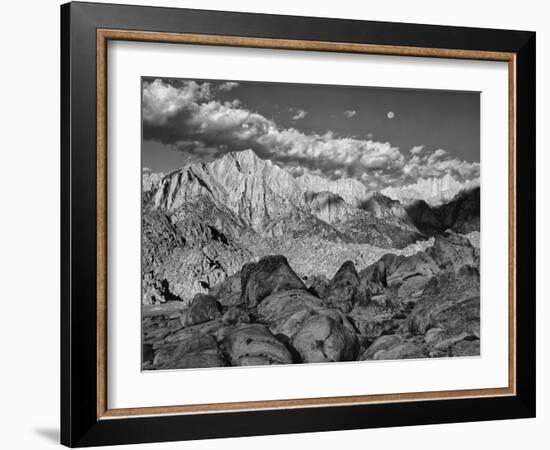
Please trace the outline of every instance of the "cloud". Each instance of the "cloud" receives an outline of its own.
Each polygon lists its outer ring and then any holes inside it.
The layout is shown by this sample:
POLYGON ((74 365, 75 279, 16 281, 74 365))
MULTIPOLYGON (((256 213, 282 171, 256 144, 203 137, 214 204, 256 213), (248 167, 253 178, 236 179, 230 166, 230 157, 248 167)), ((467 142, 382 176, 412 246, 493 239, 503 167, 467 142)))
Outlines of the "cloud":
POLYGON ((438 149, 430 153, 423 151, 421 155, 417 154, 408 160, 403 169, 404 173, 406 177, 413 180, 419 178, 439 178, 447 174, 452 176, 462 182, 479 178, 480 174, 480 164, 476 162, 471 163, 451 156, 448 152, 442 149, 438 149))
POLYGON ((229 82, 224 82, 219 85, 218 88, 221 91, 229 91, 239 86, 239 83, 237 82, 227 81, 229 82))
MULTIPOLYGON (((431 152, 421 146, 413 147, 406 155, 389 142, 382 142, 356 137, 341 137, 330 131, 323 134, 315 133, 305 133, 293 127, 283 128, 271 119, 249 109, 236 100, 222 102, 215 97, 220 90, 220 84, 215 82, 182 81, 178 85, 159 80, 143 83, 143 139, 163 143, 184 154, 186 161, 208 161, 222 156, 226 153, 251 148, 262 158, 267 158, 294 174, 313 172, 332 178, 343 176, 356 178, 372 189, 380 189, 390 185, 399 186, 416 182, 418 177, 441 176, 449 173, 461 181, 479 176, 479 164, 458 160, 441 148, 431 152)), ((295 119, 303 118, 306 112, 301 110, 293 110, 295 119)))
POLYGON ((442 149, 437 149, 437 150, 428 156, 428 164, 432 165, 433 164, 438 161, 440 161, 444 159, 448 154, 448 152, 442 149))
POLYGON ((305 110, 301 109, 298 109, 290 108, 289 111, 290 112, 295 114, 292 117, 292 119, 296 121, 297 120, 303 119, 308 114, 305 110))
POLYGON ((344 115, 349 118, 350 118, 354 117, 357 113, 357 111, 353 110, 346 110, 345 112, 344 110, 344 115))
POLYGON ((421 153, 423 151, 424 147, 424 145, 420 145, 419 146, 415 146, 409 150, 412 155, 417 155, 421 153))
POLYGON ((144 122, 156 125, 162 125, 166 124, 168 120, 176 115, 190 105, 196 102, 207 99, 211 97, 210 84, 206 83, 198 84, 193 81, 186 82, 181 88, 177 88, 170 84, 165 83, 158 79, 148 85, 147 83, 143 91, 143 118, 144 122))
POLYGON ((142 170, 142 172, 147 173, 152 172, 152 169, 148 167, 143 167, 142 170))

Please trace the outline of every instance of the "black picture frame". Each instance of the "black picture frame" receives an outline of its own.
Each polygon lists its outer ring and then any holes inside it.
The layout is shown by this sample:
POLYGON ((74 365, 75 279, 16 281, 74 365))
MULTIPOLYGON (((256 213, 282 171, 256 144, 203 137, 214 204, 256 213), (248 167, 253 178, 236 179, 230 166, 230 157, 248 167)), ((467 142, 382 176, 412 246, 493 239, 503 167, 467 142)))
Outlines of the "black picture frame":
POLYGON ((534 417, 536 408, 535 385, 535 50, 536 36, 534 32, 271 15, 77 2, 61 5, 61 366, 61 443, 71 447, 307 432, 534 417), (515 132, 516 164, 516 337, 516 394, 509 396, 299 408, 200 414, 185 414, 115 418, 98 418, 97 367, 98 356, 97 309, 97 215, 96 62, 98 29, 130 30, 331 42, 514 53, 516 57, 516 122, 515 132))

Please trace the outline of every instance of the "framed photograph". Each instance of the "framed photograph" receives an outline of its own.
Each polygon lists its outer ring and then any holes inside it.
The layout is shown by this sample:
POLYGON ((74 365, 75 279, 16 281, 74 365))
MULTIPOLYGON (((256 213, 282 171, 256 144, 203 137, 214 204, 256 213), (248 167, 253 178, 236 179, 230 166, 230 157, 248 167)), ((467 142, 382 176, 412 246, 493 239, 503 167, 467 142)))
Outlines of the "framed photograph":
POLYGON ((535 417, 535 33, 531 32, 70 2, 61 7, 62 214, 61 383, 61 441, 70 447, 535 417))

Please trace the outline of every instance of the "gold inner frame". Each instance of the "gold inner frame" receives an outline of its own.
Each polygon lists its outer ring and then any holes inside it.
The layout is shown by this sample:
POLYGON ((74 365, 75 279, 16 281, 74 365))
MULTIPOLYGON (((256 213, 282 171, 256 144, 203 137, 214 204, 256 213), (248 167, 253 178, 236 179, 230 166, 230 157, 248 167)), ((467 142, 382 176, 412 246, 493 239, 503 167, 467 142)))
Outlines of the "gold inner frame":
POLYGON ((441 400, 480 397, 512 396, 516 394, 516 216, 515 141, 516 119, 516 54, 512 53, 436 48, 428 48, 351 43, 255 38, 232 36, 165 33, 107 29, 97 29, 97 207, 97 419, 108 419, 133 416, 147 416, 173 414, 188 414, 335 406, 429 400, 441 400), (401 393, 351 396, 254 401, 192 405, 156 406, 132 408, 108 409, 107 401, 107 216, 107 42, 113 40, 261 48, 371 54, 401 56, 499 61, 508 63, 509 85, 508 155, 509 225, 508 237, 509 255, 509 297, 508 387, 498 388, 401 393))

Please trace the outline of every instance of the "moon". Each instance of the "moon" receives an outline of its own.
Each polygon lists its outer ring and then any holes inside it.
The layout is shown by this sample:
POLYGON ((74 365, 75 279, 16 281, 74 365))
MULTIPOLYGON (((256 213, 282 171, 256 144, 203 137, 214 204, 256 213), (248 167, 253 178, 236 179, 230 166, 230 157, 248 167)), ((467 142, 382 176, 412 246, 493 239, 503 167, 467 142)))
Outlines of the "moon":
POLYGON ((393 111, 389 111, 387 114, 388 119, 392 119, 396 116, 395 115, 393 111))

